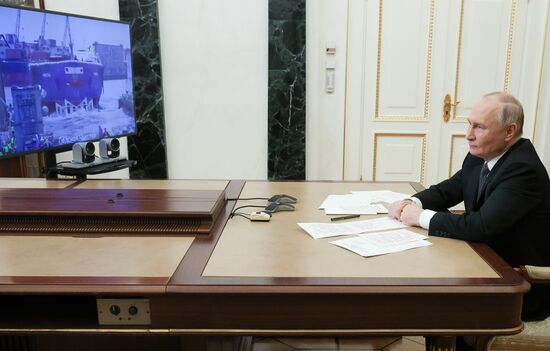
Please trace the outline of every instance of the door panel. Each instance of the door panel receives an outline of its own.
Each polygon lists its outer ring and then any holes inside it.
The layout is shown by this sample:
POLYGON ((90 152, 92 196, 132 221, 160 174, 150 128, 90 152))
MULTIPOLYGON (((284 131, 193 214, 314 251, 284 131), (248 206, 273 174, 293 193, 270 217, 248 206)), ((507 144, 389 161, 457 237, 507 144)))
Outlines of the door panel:
POLYGON ((344 180, 402 180, 417 181, 427 185, 447 178, 459 169, 468 150, 464 136, 467 129, 467 117, 473 106, 484 94, 494 91, 509 91, 520 98, 526 77, 521 74, 528 63, 523 57, 527 55, 524 43, 528 34, 524 27, 528 19, 527 2, 511 0, 349 0, 346 122, 344 180), (450 95, 450 117, 448 121, 443 120, 444 98, 446 94, 450 95))
POLYGON ((374 137, 374 145, 375 155, 373 167, 373 180, 380 181, 394 180, 407 181, 414 179, 421 181, 424 177, 424 173, 426 157, 426 134, 386 133, 376 133, 374 137))
POLYGON ((410 1, 393 1, 381 2, 378 11, 378 19, 376 95, 376 101, 374 117, 376 121, 385 121, 428 120, 428 114, 431 62, 432 39, 433 35, 433 12, 430 7, 433 1, 423 0, 418 2, 410 1))

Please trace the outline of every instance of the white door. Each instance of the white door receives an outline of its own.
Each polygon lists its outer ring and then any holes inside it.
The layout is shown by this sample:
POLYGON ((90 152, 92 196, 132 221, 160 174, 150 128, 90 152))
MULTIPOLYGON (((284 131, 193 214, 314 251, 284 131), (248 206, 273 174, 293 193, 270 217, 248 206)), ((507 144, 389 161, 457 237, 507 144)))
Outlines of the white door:
POLYGON ((531 137, 534 131, 542 58, 548 1, 542 0, 349 0, 348 25, 346 107, 344 144, 344 180, 415 181, 428 185, 447 178, 461 167, 461 162, 468 150, 464 136, 468 125, 466 119, 474 103, 486 93, 494 91, 507 91, 518 97, 525 105, 526 121, 524 136, 531 137))

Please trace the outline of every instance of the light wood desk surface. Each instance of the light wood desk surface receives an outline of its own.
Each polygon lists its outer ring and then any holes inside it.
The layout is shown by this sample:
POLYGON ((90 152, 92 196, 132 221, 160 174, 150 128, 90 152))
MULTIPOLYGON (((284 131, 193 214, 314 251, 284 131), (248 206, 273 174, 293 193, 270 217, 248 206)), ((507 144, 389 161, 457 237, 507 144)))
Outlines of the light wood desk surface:
MULTIPOLYGON (((336 237, 314 240, 295 223, 302 222, 330 223, 330 216, 325 215, 323 210, 317 208, 329 194, 348 194, 352 191, 363 191, 391 189, 400 193, 414 194, 415 190, 408 184, 382 183, 344 183, 288 182, 282 183, 248 182, 241 193, 240 198, 269 197, 274 194, 286 193, 297 197, 296 210, 292 212, 285 211, 274 213, 270 222, 252 222, 242 217, 236 216, 229 220, 204 271, 203 276, 234 277, 306 277, 413 278, 498 278, 499 276, 466 242, 436 237, 428 238, 434 245, 392 254, 366 258, 329 243, 344 237, 336 237)), ((238 201, 237 206, 252 204, 265 204, 265 201, 238 201)), ((370 219, 383 216, 364 215, 352 221, 370 219)), ((257 209, 251 208, 240 211, 250 212, 257 209)), ((414 230, 426 234, 425 230, 414 230)))
POLYGON ((62 180, 51 180, 40 178, 20 178, 0 177, 0 188, 64 188, 69 187, 77 183, 77 181, 72 179, 62 180))

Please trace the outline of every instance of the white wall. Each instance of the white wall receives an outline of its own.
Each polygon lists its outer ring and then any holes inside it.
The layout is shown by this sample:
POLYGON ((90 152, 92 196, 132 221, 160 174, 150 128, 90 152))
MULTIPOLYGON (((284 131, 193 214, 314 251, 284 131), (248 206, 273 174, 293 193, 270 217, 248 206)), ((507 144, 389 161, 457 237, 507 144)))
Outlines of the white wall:
MULTIPOLYGON (((267 116, 268 52, 268 0, 188 0, 184 1, 158 0, 166 132, 168 173, 171 179, 230 178, 267 179, 267 116)), ((118 20, 118 0, 45 0, 46 9, 118 20)), ((58 155, 58 161, 71 159, 70 153, 58 155)), ((109 175, 119 177, 119 171, 109 175)))
POLYGON ((323 0, 306 0, 306 55, 307 59, 306 72, 306 176, 307 180, 341 180, 343 169, 344 126, 345 122, 344 115, 345 98, 347 1, 323 0), (325 87, 326 65, 327 56, 325 50, 328 42, 335 43, 336 51, 334 57, 335 67, 334 71, 335 79, 334 93, 327 93, 325 87))
MULTIPOLYGON (((45 8, 48 10, 95 17, 117 20, 119 19, 119 11, 118 0, 96 0, 92 1, 86 0, 45 0, 45 8)), ((129 169, 124 169, 118 171, 97 175, 88 176, 88 178, 121 178, 125 179, 129 178, 129 169)), ((59 162, 72 160, 72 152, 65 152, 57 154, 57 161, 59 162)), ((121 138, 121 156, 126 156, 128 155, 126 138, 121 138)), ((99 152, 99 147, 98 143, 95 143, 97 155, 99 152)))
MULTIPOLYGON (((534 139, 536 148, 549 174, 550 172, 550 90, 550 4, 546 13, 547 19, 546 26, 546 42, 541 75, 542 73, 542 83, 540 87, 539 104, 537 114, 538 114, 537 119, 538 122, 534 139)), ((526 116, 526 118, 530 118, 532 116, 526 116)))
POLYGON ((267 179, 267 96, 268 74, 268 0, 189 0, 183 1, 159 0, 160 33, 169 179, 227 179, 232 178, 267 179))

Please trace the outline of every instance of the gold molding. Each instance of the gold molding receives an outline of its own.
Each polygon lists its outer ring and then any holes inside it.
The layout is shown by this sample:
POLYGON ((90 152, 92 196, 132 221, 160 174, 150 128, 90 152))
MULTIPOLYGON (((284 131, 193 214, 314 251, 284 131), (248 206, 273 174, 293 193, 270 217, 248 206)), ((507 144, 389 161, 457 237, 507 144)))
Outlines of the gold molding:
POLYGON ((376 83, 375 102, 375 109, 374 120, 379 121, 429 121, 429 115, 430 94, 431 76, 431 66, 433 47, 433 34, 435 10, 435 0, 430 0, 430 13, 429 18, 428 41, 425 84, 424 105, 423 116, 407 115, 398 115, 380 116, 379 112, 380 88, 380 78, 382 35, 383 2, 383 0, 379 0, 378 44, 377 53, 376 83))
POLYGON ((460 70, 461 55, 462 43, 463 27, 464 9, 464 0, 461 0, 461 6, 459 22, 459 29, 457 47, 457 54, 456 69, 454 91, 454 96, 453 113, 452 122, 463 121, 467 118, 461 116, 460 118, 456 116, 457 103, 458 99, 458 86, 460 70))
POLYGON ((379 111, 380 81, 380 75, 381 57, 382 35, 382 25, 383 1, 379 0, 379 17, 378 28, 378 32, 377 63, 376 81, 375 104, 375 119, 377 119, 379 115, 379 111))
POLYGON ((425 169, 426 153, 427 135, 420 133, 374 133, 373 157, 373 161, 372 182, 376 181, 376 168, 377 160, 378 138, 379 136, 390 137, 418 137, 422 138, 422 151, 421 164, 420 183, 424 185, 425 169))
MULTIPOLYGON (((458 45, 457 54, 457 60, 454 93, 454 101, 452 122, 467 122, 467 116, 456 116, 456 110, 458 98, 458 83, 459 79, 460 65, 462 42, 463 23, 464 13, 464 0, 461 0, 461 7, 459 25, 458 45)), ((510 71, 513 40, 513 34, 515 25, 517 2, 516 0, 512 0, 508 37, 508 41, 506 53, 506 59, 503 91, 508 92, 509 87, 510 71)))
POLYGON ((449 162, 449 168, 448 177, 450 178, 452 175, 452 165, 454 153, 454 147, 455 139, 459 138, 464 138, 467 136, 464 134, 452 134, 451 137, 450 157, 449 162))
POLYGON ((516 12, 516 7, 517 3, 516 0, 512 0, 509 29, 508 38, 508 43, 506 55, 506 62, 505 71, 504 86, 503 91, 508 93, 509 85, 510 69, 513 39, 513 35, 515 22, 516 12))
POLYGON ((537 93, 537 97, 535 107, 535 112, 532 139, 533 144, 535 144, 539 108, 540 108, 540 98, 542 87, 543 76, 544 70, 544 65, 547 47, 547 35, 550 30, 549 24, 550 12, 550 3, 547 3, 546 12, 546 19, 544 28, 543 45, 541 58, 541 62, 539 75, 539 79, 537 93))
POLYGON ((346 156, 347 129, 347 107, 348 85, 348 69, 349 63, 348 59, 349 49, 349 28, 350 4, 349 0, 347 1, 346 24, 346 47, 345 58, 346 66, 345 64, 344 87, 344 114, 343 137, 343 145, 342 156, 343 154, 342 163, 342 180, 345 180, 346 156))
POLYGON ((424 335, 428 336, 435 335, 459 335, 463 334, 482 335, 505 335, 516 334, 520 332, 525 328, 522 322, 520 325, 512 328, 490 329, 417 329, 413 328, 407 329, 299 329, 229 329, 213 328, 209 329, 175 328, 167 329, 145 328, 127 329, 117 328, 84 328, 80 329, 74 328, 0 328, 0 333, 13 334, 54 333, 103 334, 101 333, 114 334, 153 334, 158 335, 169 334, 222 335, 332 335, 424 335))

